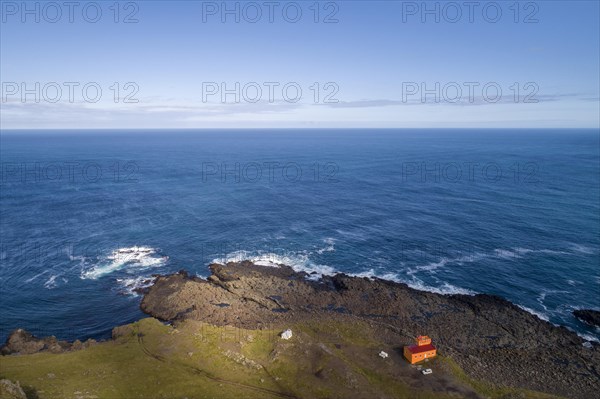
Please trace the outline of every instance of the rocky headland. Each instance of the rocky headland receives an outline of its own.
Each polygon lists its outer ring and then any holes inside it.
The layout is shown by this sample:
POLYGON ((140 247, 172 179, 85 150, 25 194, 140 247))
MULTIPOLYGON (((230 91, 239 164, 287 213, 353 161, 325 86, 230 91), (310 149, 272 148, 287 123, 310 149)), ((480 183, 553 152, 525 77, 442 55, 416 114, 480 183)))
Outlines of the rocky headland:
POLYGON ((206 280, 184 272, 159 277, 144 293, 141 309, 153 317, 113 329, 113 340, 68 343, 54 338, 37 338, 23 330, 15 330, 1 350, 0 377, 20 382, 24 390, 40 398, 65 397, 83 398, 96 397, 150 398, 154 397, 343 398, 594 398, 600 391, 600 345, 585 341, 567 328, 555 326, 498 297, 489 295, 445 295, 415 290, 404 284, 378 279, 354 277, 343 274, 318 278, 285 266, 267 267, 245 262, 209 265, 211 274, 206 280), (420 366, 408 364, 402 356, 403 347, 413 343, 414 336, 428 334, 438 349, 439 356, 420 366), (433 375, 423 375, 420 367, 433 368, 433 375), (285 341, 280 333, 288 329, 294 333, 285 341), (379 357, 380 351, 386 351, 387 357, 379 357))
POLYGON ((516 387, 574 398, 592 398, 600 392, 600 346, 586 342, 575 333, 564 327, 557 327, 525 311, 500 297, 488 295, 445 295, 415 290, 406 285, 385 280, 354 277, 341 274, 311 282, 305 273, 299 273, 284 265, 277 268, 258 266, 248 262, 209 265, 212 275, 205 280, 182 273, 158 278, 143 299, 141 306, 146 313, 163 320, 175 321, 185 319, 201 320, 219 326, 234 325, 249 329, 283 327, 292 323, 313 320, 329 323, 339 320, 349 321, 360 320, 375 326, 373 341, 394 344, 400 347, 411 343, 413 338, 420 334, 427 334, 433 338, 441 354, 455 360, 469 377, 503 386, 516 387))

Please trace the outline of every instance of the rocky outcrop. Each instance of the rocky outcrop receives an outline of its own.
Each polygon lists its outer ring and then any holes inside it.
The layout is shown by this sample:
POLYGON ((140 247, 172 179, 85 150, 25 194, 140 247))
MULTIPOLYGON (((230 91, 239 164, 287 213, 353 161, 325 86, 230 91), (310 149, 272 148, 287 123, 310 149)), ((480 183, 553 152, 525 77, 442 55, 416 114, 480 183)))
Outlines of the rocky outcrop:
POLYGON ((52 336, 43 338, 37 338, 30 333, 23 329, 15 329, 9 336, 5 345, 0 347, 0 355, 22 355, 43 352, 61 353, 66 351, 83 349, 97 343, 92 338, 83 343, 77 340, 72 343, 65 341, 59 341, 56 337, 52 336))
POLYGON ((585 322, 593 326, 600 328, 600 311, 584 309, 576 310, 573 313, 576 317, 585 322))
POLYGON ((18 382, 14 383, 9 380, 5 379, 0 379, 0 399, 27 399, 26 395, 18 382))
POLYGON ((283 328, 291 323, 306 320, 321 320, 325 323, 331 320, 350 321, 359 319, 377 327, 377 341, 394 343, 399 348, 412 342, 413 337, 420 334, 431 335, 438 347, 439 353, 452 358, 473 378, 501 385, 536 390, 573 398, 592 398, 600 389, 600 349, 598 345, 583 345, 584 341, 574 333, 563 327, 557 327, 544 321, 501 298, 489 295, 443 295, 415 290, 405 285, 384 280, 353 277, 341 274, 315 281, 307 280, 307 274, 295 272, 292 268, 283 265, 279 268, 258 266, 248 262, 209 265, 212 275, 207 279, 201 279, 182 273, 159 277, 144 297, 141 306, 143 311, 162 320, 174 321, 188 319, 199 320, 220 326, 227 325, 256 329, 267 328, 283 328))

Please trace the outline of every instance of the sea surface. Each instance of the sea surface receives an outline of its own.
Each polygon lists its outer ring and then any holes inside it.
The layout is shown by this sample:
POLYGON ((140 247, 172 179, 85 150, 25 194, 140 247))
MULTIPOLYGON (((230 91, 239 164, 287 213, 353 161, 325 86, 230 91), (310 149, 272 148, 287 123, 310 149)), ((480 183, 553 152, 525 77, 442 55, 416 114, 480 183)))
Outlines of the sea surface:
POLYGON ((0 137, 1 172, 0 189, 0 341, 4 341, 11 330, 21 326, 39 335, 54 335, 62 339, 107 338, 114 326, 143 318, 136 289, 150 283, 153 274, 185 270, 207 277, 210 262, 248 259, 274 267, 281 262, 309 273, 307 279, 338 272, 402 281, 415 288, 448 294, 496 293, 553 324, 564 325, 590 340, 600 340, 600 332, 576 320, 571 313, 576 308, 600 309, 600 143, 598 130, 310 130, 94 131, 2 131, 0 137))

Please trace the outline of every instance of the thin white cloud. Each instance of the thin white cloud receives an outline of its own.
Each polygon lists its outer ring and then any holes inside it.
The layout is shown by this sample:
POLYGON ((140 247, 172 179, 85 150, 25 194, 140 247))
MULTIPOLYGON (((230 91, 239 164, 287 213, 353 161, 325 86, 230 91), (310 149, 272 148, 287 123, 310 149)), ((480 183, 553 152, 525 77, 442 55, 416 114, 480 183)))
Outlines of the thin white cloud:
POLYGON ((486 106, 484 111, 473 112, 469 107, 473 105, 484 106, 480 100, 474 104, 423 103, 414 100, 409 104, 395 100, 362 100, 341 102, 336 104, 316 104, 277 102, 238 103, 232 104, 175 101, 156 98, 152 101, 129 104, 107 102, 94 104, 82 103, 22 103, 18 101, 10 101, 0 104, 1 112, 0 127, 4 129, 117 128, 140 128, 253 127, 492 127, 599 127, 597 99, 573 94, 539 96, 540 102, 536 104, 526 104, 504 101, 486 106), (590 120, 590 115, 596 115, 596 120, 590 120))

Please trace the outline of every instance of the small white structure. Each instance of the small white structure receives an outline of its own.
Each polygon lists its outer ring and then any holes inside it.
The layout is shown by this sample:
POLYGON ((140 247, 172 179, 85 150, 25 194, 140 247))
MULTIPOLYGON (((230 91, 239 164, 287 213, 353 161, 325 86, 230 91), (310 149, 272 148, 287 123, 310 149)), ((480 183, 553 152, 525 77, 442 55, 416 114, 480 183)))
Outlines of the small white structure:
POLYGON ((292 336, 292 331, 289 329, 288 329, 281 333, 281 338, 285 340, 289 340, 292 336))
POLYGON ((422 372, 422 374, 427 375, 432 374, 432 370, 428 368, 427 369, 423 369, 422 372))
POLYGON ((384 359, 388 357, 388 354, 386 352, 382 351, 379 354, 380 357, 384 359))

